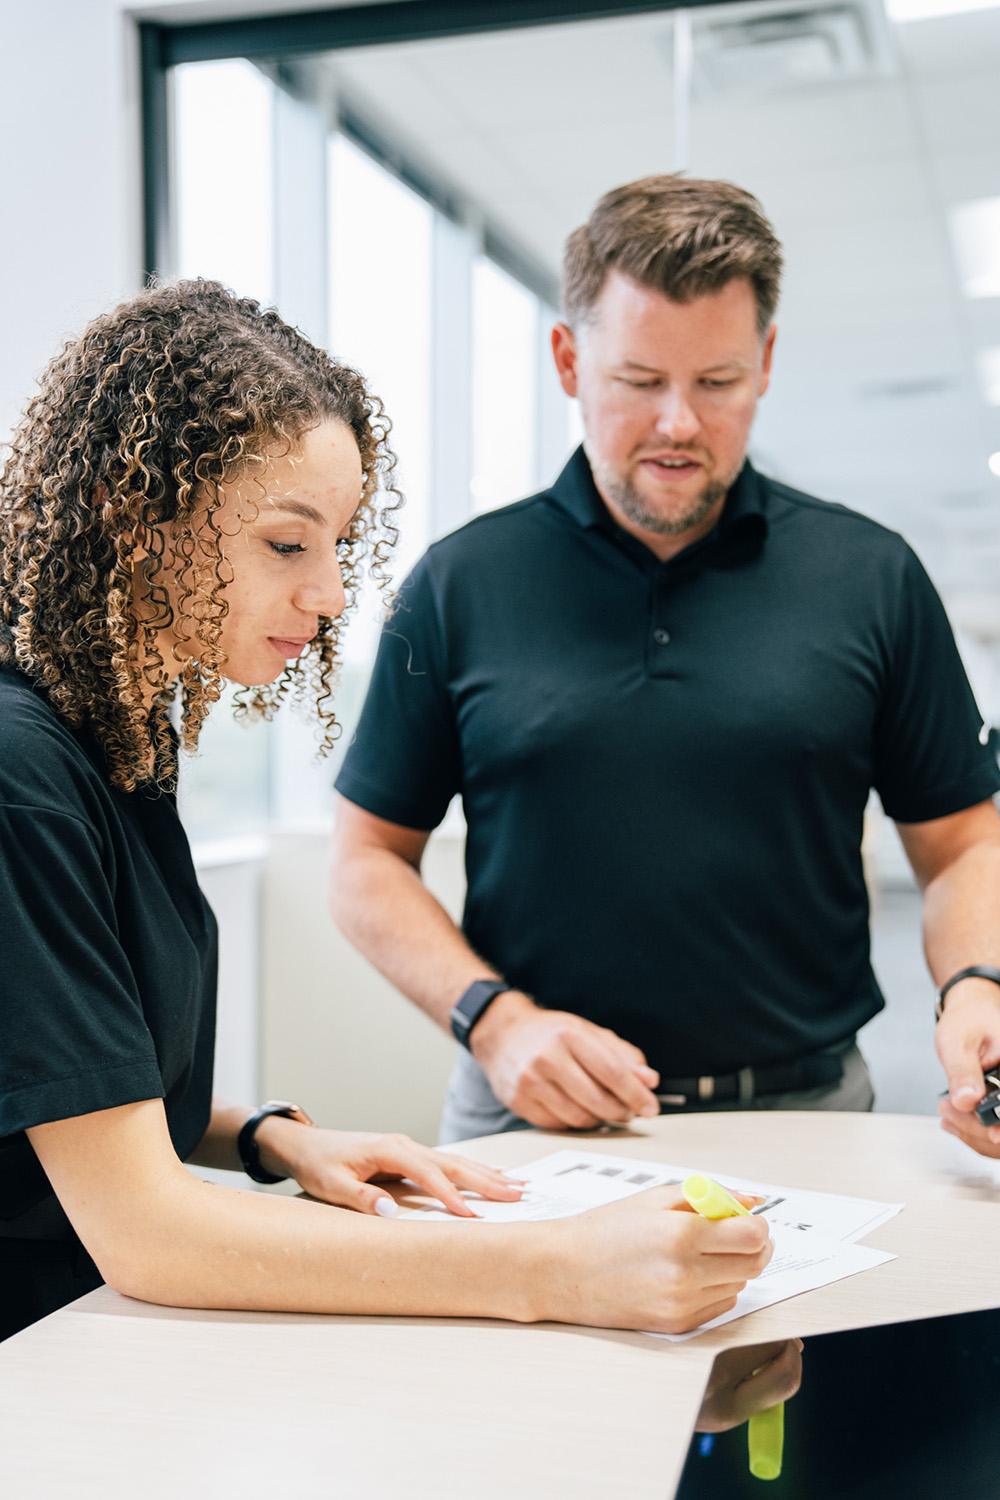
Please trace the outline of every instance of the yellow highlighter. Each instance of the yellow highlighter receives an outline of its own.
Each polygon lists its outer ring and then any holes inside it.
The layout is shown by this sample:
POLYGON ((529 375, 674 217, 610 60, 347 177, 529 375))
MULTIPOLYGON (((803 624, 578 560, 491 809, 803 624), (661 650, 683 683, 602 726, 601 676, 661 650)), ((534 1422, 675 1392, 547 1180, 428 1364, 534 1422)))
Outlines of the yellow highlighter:
MULTIPOLYGON (((773 1480, 779 1477, 782 1469, 784 1426, 784 1402, 750 1416, 748 1424, 749 1467, 751 1474, 758 1479, 773 1480)), ((682 1194, 691 1207, 703 1217, 714 1220, 740 1215, 748 1215, 749 1211, 731 1194, 715 1181, 700 1174, 692 1174, 682 1183, 682 1194)))
POLYGON ((682 1185, 682 1194, 693 1209, 703 1217, 714 1220, 741 1215, 749 1215, 749 1211, 731 1194, 719 1184, 710 1178, 695 1174, 686 1178, 682 1185))

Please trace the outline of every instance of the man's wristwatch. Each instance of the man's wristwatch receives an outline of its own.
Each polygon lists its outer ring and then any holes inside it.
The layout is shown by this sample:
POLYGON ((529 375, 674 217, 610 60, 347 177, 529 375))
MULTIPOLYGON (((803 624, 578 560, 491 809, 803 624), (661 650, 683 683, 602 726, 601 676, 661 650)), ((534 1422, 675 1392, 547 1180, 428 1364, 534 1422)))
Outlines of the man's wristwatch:
POLYGON ((271 1100, 257 1108, 246 1120, 237 1137, 237 1151, 246 1174, 255 1181, 262 1184, 272 1184, 287 1180, 285 1176, 273 1174, 265 1170, 260 1161, 259 1150, 255 1138, 257 1129, 263 1120, 272 1115, 282 1115, 307 1126, 315 1126, 315 1122, 298 1106, 287 1101, 271 1100))
POLYGON ((470 1046, 470 1035, 473 1028, 496 997, 500 994, 511 990, 512 986, 503 980, 477 980, 470 985, 450 1012, 450 1023, 452 1032, 458 1042, 468 1050, 470 1046))
POLYGON ((935 1021, 939 1021, 942 1016, 945 998, 952 987, 962 980, 973 977, 988 979, 1000 986, 1000 968, 987 965, 974 965, 962 969, 954 975, 940 988, 935 1005, 935 1021))

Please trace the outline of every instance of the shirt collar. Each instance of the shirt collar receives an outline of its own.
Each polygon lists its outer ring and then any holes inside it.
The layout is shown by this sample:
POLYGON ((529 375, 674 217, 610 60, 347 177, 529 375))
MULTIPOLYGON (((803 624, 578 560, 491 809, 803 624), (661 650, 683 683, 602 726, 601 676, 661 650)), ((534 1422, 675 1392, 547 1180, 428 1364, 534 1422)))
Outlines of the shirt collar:
POLYGON ((633 555, 648 560, 652 566, 674 567, 698 560, 719 567, 736 566, 758 553, 767 537, 766 484, 747 459, 730 491, 719 522, 712 532, 664 564, 660 564, 647 547, 616 524, 597 490, 586 455, 581 445, 573 453, 550 491, 555 503, 582 527, 604 530, 633 555))

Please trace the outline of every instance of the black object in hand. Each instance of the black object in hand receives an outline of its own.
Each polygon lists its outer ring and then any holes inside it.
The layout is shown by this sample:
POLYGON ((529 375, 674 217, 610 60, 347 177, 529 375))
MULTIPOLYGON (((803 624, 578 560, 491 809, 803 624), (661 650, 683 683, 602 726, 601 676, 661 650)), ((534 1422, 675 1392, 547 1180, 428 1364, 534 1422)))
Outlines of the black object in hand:
POLYGON ((976 1107, 976 1113, 981 1123, 985 1126, 993 1126, 1000 1123, 1000 1072, 989 1072, 984 1075, 988 1091, 976 1107))

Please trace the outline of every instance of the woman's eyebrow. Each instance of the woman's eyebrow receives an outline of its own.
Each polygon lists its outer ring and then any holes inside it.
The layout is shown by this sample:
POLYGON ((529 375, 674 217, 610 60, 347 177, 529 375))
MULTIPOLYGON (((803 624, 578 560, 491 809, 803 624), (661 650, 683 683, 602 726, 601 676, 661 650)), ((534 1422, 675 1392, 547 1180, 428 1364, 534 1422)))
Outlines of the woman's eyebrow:
POLYGON ((326 524, 324 516, 316 509, 304 502, 290 498, 282 497, 270 497, 270 504, 272 508, 290 513, 303 519, 311 521, 321 526, 326 524))

